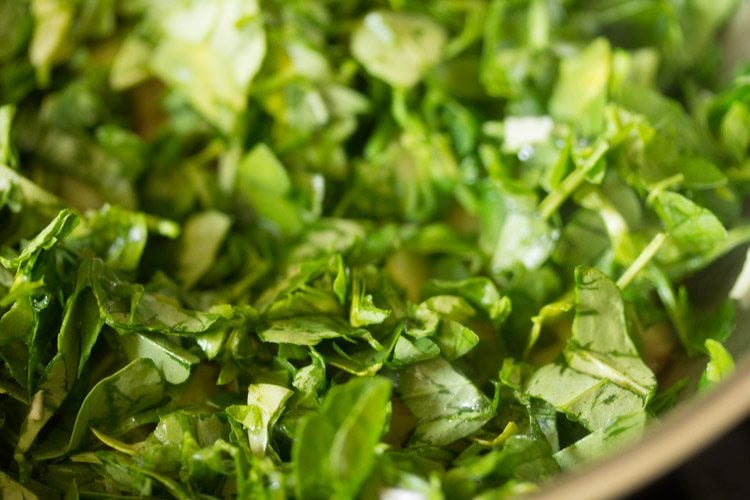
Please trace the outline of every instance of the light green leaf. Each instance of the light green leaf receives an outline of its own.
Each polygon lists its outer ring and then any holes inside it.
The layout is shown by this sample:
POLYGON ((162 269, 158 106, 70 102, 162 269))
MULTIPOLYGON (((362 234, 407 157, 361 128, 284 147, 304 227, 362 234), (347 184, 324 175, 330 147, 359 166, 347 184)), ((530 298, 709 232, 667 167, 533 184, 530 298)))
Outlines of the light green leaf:
POLYGON ((693 202, 687 198, 677 193, 668 191, 663 191, 656 194, 652 201, 654 208, 664 224, 667 233, 678 247, 687 255, 701 254, 711 250, 726 238, 727 232, 723 225, 711 211, 693 202))
POLYGON ((35 28, 29 52, 29 57, 32 63, 40 72, 41 79, 44 84, 48 83, 49 73, 53 65, 59 62, 71 48, 69 36, 75 13, 75 4, 67 0, 35 0, 31 3, 35 24, 35 28))
POLYGON ((448 319, 443 319, 438 333, 435 340, 439 346, 441 351, 447 360, 452 361, 462 356, 472 350, 479 342, 479 338, 476 333, 469 328, 456 321, 448 319))
POLYGON ((247 405, 229 407, 226 412, 233 418, 237 419, 247 430, 250 448, 255 455, 261 456, 265 455, 269 444, 270 435, 277 420, 283 411, 286 401, 293 395, 293 391, 281 386, 270 384, 251 384, 248 388, 247 405))
POLYGON ((566 364, 558 363, 547 365, 535 372, 528 384, 527 390, 530 395, 543 399, 573 419, 581 422, 590 430, 601 429, 617 418, 642 411, 655 392, 656 382, 654 375, 641 358, 627 331, 623 302, 616 284, 596 268, 578 267, 575 274, 576 286, 575 314, 572 330, 572 334, 563 351, 566 364))
POLYGON ((564 352, 568 366, 581 372, 600 378, 606 379, 637 394, 645 400, 649 399, 655 390, 656 382, 653 374, 641 359, 637 350, 628 334, 625 319, 624 306, 619 289, 606 275, 593 268, 577 268, 576 273, 576 312, 573 324, 573 333, 564 352))
POLYGON ((506 297, 501 295, 497 287, 488 277, 478 276, 457 281, 441 280, 432 280, 425 285, 425 293, 430 295, 449 294, 461 297, 474 307, 486 314, 496 327, 502 323, 510 312, 511 307, 510 300, 506 297))
POLYGON ((179 384, 187 380, 191 373, 192 366, 200 362, 199 358, 174 342, 162 336, 148 333, 133 333, 120 336, 119 341, 126 355, 130 360, 143 359, 150 359, 163 374, 166 381, 172 384, 179 384))
POLYGON ((578 421, 588 429, 593 430, 604 428, 619 417, 642 411, 645 405, 643 399, 635 393, 619 386, 607 379, 591 376, 559 364, 551 364, 541 367, 529 380, 526 390, 529 395, 546 401, 573 420, 578 421))
POLYGON ((647 413, 643 411, 629 415, 625 415, 617 418, 605 427, 598 429, 555 454, 554 457, 562 469, 568 469, 585 462, 611 455, 624 446, 639 438, 643 433, 646 426, 652 420, 647 413))
POLYGON ((176 2, 155 2, 151 8, 152 16, 159 29, 159 41, 152 54, 151 63, 152 71, 169 85, 183 93, 197 110, 225 133, 232 133, 238 125, 240 114, 245 110, 247 97, 252 80, 260 68, 266 52, 266 39, 260 9, 255 0, 219 0, 211 3, 195 0, 176 2))
POLYGON ((9 105, 0 106, 0 165, 6 165, 17 169, 17 159, 14 152, 11 141, 11 126, 16 110, 15 106, 9 105))
POLYGON ((735 367, 733 357, 722 344, 712 339, 706 339, 705 343, 705 347, 708 353, 709 360, 699 382, 699 386, 700 390, 710 389, 729 376, 733 373, 735 367))
POLYGON ((219 211, 211 210, 194 214, 185 224, 182 235, 180 252, 178 256, 178 277, 183 286, 187 289, 192 288, 213 265, 221 245, 225 238, 232 222, 230 217, 219 211))
POLYGON ((38 496, 33 492, 25 487, 6 473, 0 470, 0 492, 5 499, 12 500, 38 500, 38 496))
POLYGON ((414 339, 410 339, 405 336, 400 336, 398 339, 394 348, 391 364, 397 367, 412 364, 434 358, 440 355, 442 349, 434 342, 426 337, 414 339))
POLYGON ((365 329, 353 327, 341 318, 321 316, 302 316, 288 319, 272 321, 268 327, 258 333, 259 337, 266 342, 312 346, 325 339, 358 337, 368 334, 365 329))
POLYGON ((612 56, 609 42, 605 39, 600 38, 593 41, 577 55, 563 60, 560 71, 560 75, 549 103, 549 108, 552 116, 556 119, 573 123, 584 135, 592 135, 601 131, 604 123, 604 109, 607 99, 607 88, 611 70, 612 56))
POLYGON ((379 324, 386 320, 390 315, 392 311, 379 308, 374 304, 372 295, 366 293, 365 286, 365 278, 359 273, 355 273, 351 281, 352 288, 351 293, 351 304, 349 318, 350 322, 353 327, 360 327, 370 325, 379 324))
MULTIPOLYGON (((487 454, 470 456, 459 460, 455 467, 447 473, 444 480, 446 492, 450 498, 485 498, 477 495, 481 491, 487 492, 487 498, 494 498, 491 491, 486 490, 487 485, 496 483, 499 478, 510 485, 517 481, 539 482, 560 471, 552 456, 552 451, 549 445, 543 438, 527 435, 515 435, 508 438, 501 448, 491 449, 487 454)), ((499 498, 506 497, 502 494, 499 498)))
POLYGON ((303 223, 301 210, 292 198, 292 182, 283 164, 266 144, 261 143, 257 145, 241 159, 237 167, 233 191, 240 205, 248 203, 262 220, 286 235, 296 235, 301 231, 303 223))
POLYGON ((468 379, 456 370, 445 360, 438 358, 432 360, 407 366, 399 371, 396 377, 396 389, 401 399, 417 418, 417 427, 412 438, 413 443, 421 445, 432 445, 439 446, 448 444, 479 430, 494 415, 494 409, 490 400, 468 379))
POLYGON ((530 269, 537 269, 546 261, 555 247, 559 232, 543 219, 538 210, 536 200, 533 194, 492 182, 485 185, 482 195, 480 209, 481 233, 478 245, 491 257, 491 271, 497 274, 515 269, 520 266, 530 269))
POLYGON ((443 29, 429 18, 414 13, 377 11, 367 14, 352 36, 351 49, 353 55, 365 68, 368 72, 395 87, 408 88, 418 83, 429 69, 440 60, 442 50, 446 42, 446 35, 443 29))
POLYGON ((720 129, 722 143, 727 150, 738 160, 746 156, 750 145, 750 102, 746 105, 737 101, 732 104, 727 112, 722 119, 720 129))

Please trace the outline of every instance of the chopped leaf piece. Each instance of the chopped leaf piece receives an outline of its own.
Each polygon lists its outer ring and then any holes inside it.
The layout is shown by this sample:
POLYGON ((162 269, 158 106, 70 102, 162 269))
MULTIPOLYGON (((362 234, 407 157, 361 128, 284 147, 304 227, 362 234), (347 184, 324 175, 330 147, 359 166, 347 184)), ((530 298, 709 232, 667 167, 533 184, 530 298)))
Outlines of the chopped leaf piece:
POLYGON ((582 439, 555 454, 554 458, 562 468, 571 468, 581 463, 596 459, 600 459, 615 452, 623 446, 630 443, 642 435, 644 429, 650 419, 646 411, 619 417, 605 427, 596 430, 582 439))
POLYGON ((337 338, 350 338, 364 335, 368 332, 363 329, 351 326, 344 321, 333 317, 311 316, 307 317, 299 317, 286 320, 279 320, 271 322, 270 326, 259 333, 260 338, 267 342, 310 346, 318 344, 321 340, 337 338))
POLYGON ((604 428, 617 418, 643 411, 654 393, 656 386, 655 376, 642 360, 627 332, 622 299, 618 287, 604 274, 593 268, 577 268, 576 273, 576 305, 572 333, 564 350, 565 364, 557 363, 546 365, 533 374, 527 388, 529 395, 542 399, 593 431, 604 428))
POLYGON ((690 255, 704 253, 710 251, 718 245, 727 235, 726 230, 720 221, 711 211, 696 204, 678 193, 664 191, 657 194, 653 199, 654 207, 664 224, 668 234, 685 254, 690 255))
POLYGON ((239 421, 247 430, 250 448, 254 454, 261 456, 265 455, 273 427, 284 408, 286 402, 294 393, 285 387, 269 384, 251 384, 248 389, 247 406, 236 406, 228 408, 228 414, 239 421))
POLYGON ((191 367, 199 362, 199 358, 168 339, 163 338, 150 334, 133 333, 124 335, 119 339, 124 351, 130 359, 150 359, 162 372, 166 381, 172 384, 179 384, 187 380, 191 373, 191 367))
POLYGON ((302 499, 323 498, 347 498, 356 496, 375 463, 376 455, 376 446, 387 423, 391 385, 389 381, 381 377, 359 378, 342 385, 333 387, 324 400, 320 410, 301 421, 297 429, 292 453, 294 458, 297 496, 302 499))
POLYGON ((549 105, 551 114, 555 118, 573 123, 586 135, 591 135, 600 131, 603 125, 603 110, 606 103, 608 82, 610 75, 612 58, 610 45, 606 39, 600 38, 594 41, 574 57, 565 60, 561 66, 561 74, 551 98, 549 105))
POLYGON ((578 268, 576 272, 576 311, 570 340, 565 350, 565 355, 568 366, 581 372, 610 381, 637 394, 646 401, 651 397, 656 386, 654 375, 641 359, 639 354, 628 334, 625 319, 624 306, 619 289, 610 279, 596 269, 590 268, 578 268))
POLYGON ((417 418, 417 426, 412 440, 415 444, 440 446, 445 445, 471 434, 483 426, 495 414, 492 402, 482 393, 463 375, 457 371, 445 360, 439 358, 408 366, 399 370, 396 379, 396 390, 403 402, 417 418))
POLYGON ((364 279, 357 275, 352 280, 352 294, 350 314, 350 322, 352 326, 359 327, 381 323, 387 319, 391 311, 378 308, 374 305, 372 295, 366 293, 364 287, 364 279))
POLYGON ((151 361, 146 359, 137 359, 116 373, 104 379, 94 386, 84 400, 79 411, 68 443, 67 450, 76 449, 81 443, 90 428, 94 425, 98 429, 112 429, 129 417, 134 416, 139 412, 154 406, 161 401, 164 396, 164 380, 161 373, 151 361))
POLYGON ((351 49, 354 56, 371 74, 384 80, 394 87, 410 88, 420 81, 426 71, 439 61, 446 39, 445 31, 430 19, 419 14, 378 11, 367 14, 353 35, 351 49))
POLYGON ((185 94, 192 104, 210 121, 226 133, 230 133, 238 126, 241 113, 245 110, 250 84, 260 67, 266 52, 266 39, 259 6, 255 0, 220 0, 209 3, 193 0, 176 4, 160 2, 154 2, 150 13, 158 27, 159 42, 151 55, 151 67, 154 73, 176 89, 185 94))
POLYGON ((182 242, 178 263, 178 277, 185 288, 192 288, 212 266, 221 245, 231 225, 231 219, 226 215, 217 211, 207 211, 192 216, 185 224, 182 238, 182 242))
POLYGON ((709 355, 709 361, 701 377, 699 384, 702 391, 715 385, 730 375, 734 370, 734 361, 730 353, 718 342, 712 339, 705 340, 705 347, 709 355))
POLYGON ((543 399, 575 421, 581 422, 588 430, 600 429, 607 426, 616 418, 641 411, 644 407, 644 402, 637 394, 621 387, 606 379, 597 378, 557 364, 545 365, 534 374, 528 384, 527 389, 529 395, 543 399))
POLYGON ((66 209, 59 212, 57 216, 32 240, 28 243, 18 255, 10 259, 0 256, 0 264, 8 269, 14 269, 22 266, 33 267, 39 254, 44 250, 48 250, 54 246, 78 224, 79 220, 78 216, 69 210, 66 209))

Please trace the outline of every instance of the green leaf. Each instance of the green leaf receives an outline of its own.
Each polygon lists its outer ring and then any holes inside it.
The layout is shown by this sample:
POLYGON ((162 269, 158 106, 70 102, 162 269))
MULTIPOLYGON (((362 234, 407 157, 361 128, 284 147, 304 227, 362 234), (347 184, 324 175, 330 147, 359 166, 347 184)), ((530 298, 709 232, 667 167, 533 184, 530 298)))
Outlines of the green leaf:
POLYGON ((501 295, 496 285, 488 278, 481 276, 456 281, 440 280, 433 280, 425 284, 425 293, 429 295, 448 294, 456 295, 463 298, 476 308, 486 314, 496 327, 502 323, 510 312, 511 305, 509 299, 501 295))
POLYGON ((553 251, 559 233, 546 222, 542 218, 537 210, 536 199, 531 193, 524 192, 494 183, 487 183, 482 194, 480 210, 481 232, 479 239, 479 247, 491 258, 491 272, 498 274, 522 266, 528 269, 535 269, 541 266, 553 251))
POLYGON ((0 31, 0 43, 2 47, 0 50, 0 61, 5 63, 11 61, 14 55, 15 57, 19 50, 23 50, 28 41, 28 37, 32 28, 32 21, 28 4, 9 1, 3 1, 0 5, 0 16, 6 21, 0 31))
POLYGON ((441 351, 447 360, 452 361, 463 356, 475 347, 479 342, 479 337, 469 328, 456 321, 448 319, 443 320, 439 331, 435 339, 441 351))
POLYGON ((192 366, 198 363, 201 359, 177 344, 162 336, 146 333, 131 333, 119 337, 119 342, 125 354, 130 360, 145 359, 150 359, 163 374, 166 381, 171 384, 179 384, 187 380, 191 373, 192 366))
POLYGON ((51 219, 55 218, 64 207, 60 199, 9 167, 4 165, 0 164, 0 188, 4 192, 12 187, 17 188, 22 196, 25 206, 25 212, 29 215, 34 214, 35 218, 44 218, 43 222, 39 221, 36 230, 40 229, 51 219))
POLYGON ((22 267, 33 267, 40 253, 53 247, 72 231, 79 221, 79 217, 74 213, 67 209, 63 209, 58 214, 43 230, 27 243, 18 255, 9 259, 0 255, 0 264, 8 269, 16 269, 22 267))
POLYGON ((593 377, 560 364, 549 364, 539 369, 529 380, 526 390, 529 395, 546 401, 573 420, 578 421, 589 430, 600 429, 607 426, 618 417, 643 411, 644 405, 643 399, 635 393, 621 387, 606 379, 593 377))
POLYGON ((374 305, 372 295, 366 293, 364 276, 357 273, 351 278, 352 289, 351 294, 351 304, 349 318, 350 322, 353 327, 359 327, 376 324, 380 324, 390 316, 391 311, 379 308, 374 305))
MULTIPOLYGON (((435 133, 427 133, 422 123, 415 117, 403 116, 401 121, 408 122, 406 130, 398 136, 388 137, 388 141, 365 155, 365 162, 356 165, 356 179, 351 202, 358 211, 413 221, 423 222, 434 216, 450 197, 459 177, 458 162, 445 136, 435 133)), ((408 105, 402 102, 404 108, 408 105)))
POLYGON ((283 235, 296 235, 301 231, 303 222, 301 210, 292 199, 292 185, 290 177, 283 165, 269 147, 264 144, 259 144, 243 157, 237 166, 234 185, 234 192, 240 204, 249 202, 251 207, 263 221, 278 229, 283 235))
POLYGON ((304 314, 342 314, 342 304, 346 298, 343 294, 342 288, 348 287, 347 271, 340 255, 334 255, 329 258, 324 258, 313 260, 294 261, 290 266, 286 268, 276 283, 265 290, 255 302, 256 307, 269 318, 282 318, 304 314))
POLYGON ((148 219, 145 214, 138 212, 131 212, 115 206, 106 205, 99 210, 84 217, 83 223, 72 236, 70 244, 74 246, 95 248, 98 254, 102 256, 111 268, 126 271, 133 271, 138 267, 147 244, 149 229, 148 219))
POLYGON ((438 358, 407 366, 397 372, 395 386, 399 397, 417 418, 417 427, 412 438, 414 444, 439 446, 448 444, 467 436, 481 428, 495 414, 492 402, 468 379, 456 370, 445 360, 438 358))
POLYGON ((699 382, 699 386, 700 390, 705 390, 713 387, 733 373, 734 369, 734 361, 732 355, 718 342, 712 339, 705 340, 705 348, 708 352, 709 360, 699 382))
POLYGON ((355 379, 345 384, 333 387, 326 396, 319 412, 302 420, 298 426, 292 450, 297 496, 302 499, 333 498, 350 498, 356 496, 373 467, 376 459, 375 448, 387 423, 391 386, 387 379, 376 377, 355 379))
POLYGON ((151 55, 151 48, 147 41, 136 34, 131 34, 126 37, 113 61, 110 74, 110 83, 113 88, 117 90, 125 89, 143 81, 150 75, 149 62, 151 55))
POLYGON ((711 211, 694 203, 687 198, 677 193, 666 191, 661 191, 653 199, 654 208, 664 224, 668 234, 681 251, 688 255, 704 253, 710 251, 726 237, 727 233, 723 225, 711 211))
POLYGON ((183 307, 172 298, 156 293, 145 292, 142 285, 129 283, 122 280, 98 258, 83 262, 83 266, 90 266, 90 273, 93 291, 105 322, 114 329, 123 332, 157 332, 172 335, 194 335, 222 329, 234 322, 244 322, 247 314, 253 314, 249 308, 236 309, 226 304, 213 306, 204 311, 191 310, 183 307))
MULTIPOLYGON (((57 338, 57 352, 45 369, 23 425, 17 448, 20 452, 26 452, 35 440, 38 434, 58 410, 73 388, 78 376, 81 374, 101 331, 103 320, 99 312, 96 301, 90 289, 91 275, 87 266, 81 266, 76 283, 76 288, 65 304, 61 325, 57 338)), ((30 351, 30 359, 34 359, 35 353, 30 351)))
POLYGON ((396 367, 412 364, 434 358, 440 355, 441 349, 437 344, 428 338, 424 337, 414 339, 410 339, 401 335, 398 339, 394 348, 391 364, 396 367))
POLYGON ((31 297, 24 297, 16 300, 13 304, 0 318, 0 355, 6 364, 14 380, 23 386, 27 386, 29 369, 28 363, 30 355, 29 349, 26 344, 27 340, 32 337, 37 326, 38 317, 33 308, 31 297))
POLYGON ((150 66, 153 72, 168 84, 185 95, 193 106, 211 122, 225 133, 232 133, 239 124, 241 114, 245 109, 251 82, 260 68, 266 53, 266 38, 259 7, 256 1, 224 0, 208 3, 192 0, 176 4, 158 2, 149 7, 151 16, 158 29, 159 40, 151 56, 150 66))
POLYGON ((559 470, 552 456, 552 451, 545 440, 526 435, 517 435, 509 437, 502 448, 492 450, 484 455, 478 455, 459 460, 456 467, 451 470, 445 477, 445 489, 451 498, 463 498, 474 497, 488 486, 494 484, 502 483, 509 480, 515 480, 539 482, 551 476, 559 470))
POLYGON ((363 65, 368 72, 395 87, 408 88, 418 83, 426 72, 440 60, 446 40, 446 35, 443 29, 431 19, 415 13, 376 11, 366 15, 352 36, 351 51, 356 60, 363 65))
MULTIPOLYGON (((657 138, 665 142, 680 151, 693 152, 712 160, 717 153, 716 146, 705 129, 697 125, 693 117, 689 115, 679 103, 661 94, 657 90, 634 85, 622 86, 617 94, 613 96, 620 105, 647 118, 649 126, 657 132, 657 138)), ((657 154, 657 150, 651 153, 657 154)))
POLYGON ((608 95, 607 91, 611 68, 612 55, 609 42, 605 39, 600 38, 593 41, 577 55, 563 60, 560 71, 560 75, 549 103, 550 112, 555 119, 573 123, 584 135, 592 135, 601 131, 604 123, 604 108, 608 95))
POLYGON ((217 211, 208 211, 195 214, 185 223, 181 241, 181 248, 178 258, 178 264, 177 275, 179 280, 186 289, 192 288, 208 270, 212 268, 221 245, 225 238, 231 226, 231 219, 224 213, 217 211))
POLYGON ((230 406, 226 413, 241 423, 247 430, 250 448, 254 454, 261 456, 265 455, 268 447, 274 425, 283 411, 285 403, 293 395, 293 391, 281 386, 269 384, 251 384, 248 388, 247 406, 230 406))
MULTIPOLYGON (((13 105, 5 105, 0 107, 0 164, 9 166, 15 168, 17 167, 17 159, 12 147, 11 138, 11 126, 16 109, 13 105)), ((0 33, 0 40, 2 39, 2 35, 0 33)))
POLYGON ((34 19, 35 28, 29 51, 29 58, 40 73, 40 79, 44 84, 48 83, 50 70, 54 64, 59 62, 71 48, 69 37, 75 11, 74 3, 64 0, 34 0, 31 4, 31 9, 34 19))
POLYGON ((642 360, 627 331, 623 301, 618 287, 604 274, 593 268, 577 268, 576 273, 576 306, 571 338, 564 352, 568 366, 583 373, 608 380, 637 394, 646 401, 652 396, 656 386, 654 375, 642 360))
POLYGON ((20 483, 4 472, 0 470, 0 491, 5 499, 6 498, 16 500, 37 500, 38 496, 30 490, 25 487, 20 483))
POLYGON ((310 346, 318 344, 321 340, 337 338, 349 338, 360 337, 369 333, 364 329, 353 327, 341 318, 321 316, 305 316, 288 319, 272 321, 268 327, 257 334, 264 342, 281 343, 310 346))
POLYGON ((32 445, 43 428, 55 414, 65 400, 75 379, 66 372, 66 361, 64 353, 58 353, 48 365, 41 378, 38 388, 33 397, 26 416, 20 428, 19 436, 16 446, 16 451, 20 453, 26 453, 32 445))
POLYGON ((165 386, 163 377, 152 361, 145 359, 137 359, 112 375, 102 380, 93 387, 82 403, 77 415, 67 448, 68 452, 79 447, 91 427, 105 430, 114 428, 126 419, 161 402, 164 397, 165 386))
POLYGON ((576 293, 575 314, 571 336, 564 349, 565 364, 557 363, 546 365, 534 373, 527 385, 528 394, 546 401, 556 408, 592 431, 606 427, 617 418, 643 411, 656 390, 656 378, 642 360, 627 332, 623 303, 619 289, 605 274, 593 268, 578 267, 576 271, 576 293))
POLYGON ((69 387, 74 379, 73 374, 80 374, 97 340, 104 322, 99 310, 95 297, 91 289, 91 282, 90 267, 83 265, 80 269, 76 289, 66 303, 63 320, 57 342, 58 349, 65 357, 69 380, 69 387))
POLYGON ((748 148, 750 148, 750 110, 747 105, 738 102, 734 102, 722 119, 720 129, 722 144, 737 160, 741 159, 747 155, 748 148))
POLYGON ((614 453, 624 446, 631 443, 642 435, 645 428, 651 419, 647 412, 639 412, 631 415, 626 415, 618 417, 607 426, 596 430, 580 440, 558 452, 553 456, 562 469, 567 469, 594 459, 600 459, 614 453))

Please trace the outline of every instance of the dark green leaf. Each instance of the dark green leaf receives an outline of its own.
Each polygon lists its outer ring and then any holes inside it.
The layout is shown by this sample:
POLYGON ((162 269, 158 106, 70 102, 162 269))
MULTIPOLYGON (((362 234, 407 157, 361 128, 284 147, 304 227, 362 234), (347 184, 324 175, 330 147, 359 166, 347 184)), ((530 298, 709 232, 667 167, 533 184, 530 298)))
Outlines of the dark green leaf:
POLYGON ((144 359, 137 359, 112 375, 102 380, 91 390, 82 403, 73 427, 67 449, 69 451, 77 448, 83 440, 91 427, 104 430, 112 429, 129 417, 139 412, 154 406, 163 400, 165 386, 162 374, 150 360, 144 359))
POLYGON ((296 491, 300 499, 333 498, 355 497, 376 462, 375 448, 386 425, 388 414, 387 409, 391 391, 391 383, 385 378, 360 378, 331 389, 323 402, 320 412, 303 420, 298 427, 292 451, 295 465, 296 491))

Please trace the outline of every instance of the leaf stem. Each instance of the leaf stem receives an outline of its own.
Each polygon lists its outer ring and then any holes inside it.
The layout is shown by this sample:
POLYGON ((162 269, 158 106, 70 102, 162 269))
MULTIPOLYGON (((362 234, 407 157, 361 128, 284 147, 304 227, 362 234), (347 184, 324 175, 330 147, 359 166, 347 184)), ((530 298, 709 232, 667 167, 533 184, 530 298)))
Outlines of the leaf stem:
POLYGON ((661 232, 656 234, 649 243, 621 276, 616 283, 621 290, 627 287, 634 279, 637 275, 654 257, 666 240, 667 235, 661 232))
POLYGON ((585 178, 586 173, 584 169, 578 168, 570 173, 561 183, 558 188, 550 192, 542 201, 539 206, 540 213, 543 220, 548 220, 574 191, 581 185, 585 178))

